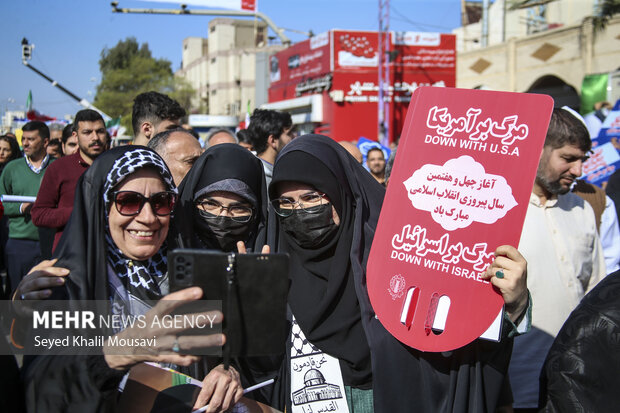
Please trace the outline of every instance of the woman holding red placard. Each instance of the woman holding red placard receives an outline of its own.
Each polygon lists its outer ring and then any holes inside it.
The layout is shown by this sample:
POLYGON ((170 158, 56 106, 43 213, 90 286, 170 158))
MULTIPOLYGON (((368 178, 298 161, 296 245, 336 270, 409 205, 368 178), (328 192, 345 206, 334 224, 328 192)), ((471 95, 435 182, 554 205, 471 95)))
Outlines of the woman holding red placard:
MULTIPOLYGON (((449 353, 426 353, 407 347, 392 337, 376 318, 366 291, 366 265, 385 191, 370 174, 333 140, 320 135, 307 135, 297 139, 285 147, 276 160, 272 182, 269 189, 272 204, 279 217, 283 250, 291 254, 291 284, 289 302, 295 320, 290 346, 299 353, 291 352, 291 383, 298 371, 305 372, 295 360, 304 356, 302 347, 297 344, 298 339, 310 343, 310 354, 323 354, 336 359, 350 412, 396 412, 407 411, 440 412, 493 411, 498 406, 511 353, 513 329, 505 327, 501 342, 495 343, 480 340, 449 353)), ((503 245, 496 252, 496 259, 485 275, 504 297, 508 318, 513 322, 519 322, 526 312, 528 301, 526 282, 526 262, 515 248, 503 245)), ((317 403, 300 397, 302 391, 310 392, 315 379, 331 386, 335 395, 340 392, 335 380, 328 377, 329 371, 309 377, 303 389, 291 388, 293 413, 307 403, 317 403)))

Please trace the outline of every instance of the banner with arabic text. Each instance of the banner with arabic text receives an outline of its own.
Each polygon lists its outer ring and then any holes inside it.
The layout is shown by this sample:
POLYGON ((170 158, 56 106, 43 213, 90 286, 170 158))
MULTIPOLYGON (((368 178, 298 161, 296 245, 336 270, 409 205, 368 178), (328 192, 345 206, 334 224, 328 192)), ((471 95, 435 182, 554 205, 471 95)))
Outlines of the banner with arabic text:
POLYGON ((424 87, 415 90, 409 109, 367 265, 368 290, 372 305, 380 321, 392 335, 405 344, 423 351, 448 351, 464 346, 482 335, 498 317, 503 305, 503 298, 481 275, 493 260, 495 248, 505 244, 518 246, 522 228, 554 101, 549 96, 461 89, 424 87))

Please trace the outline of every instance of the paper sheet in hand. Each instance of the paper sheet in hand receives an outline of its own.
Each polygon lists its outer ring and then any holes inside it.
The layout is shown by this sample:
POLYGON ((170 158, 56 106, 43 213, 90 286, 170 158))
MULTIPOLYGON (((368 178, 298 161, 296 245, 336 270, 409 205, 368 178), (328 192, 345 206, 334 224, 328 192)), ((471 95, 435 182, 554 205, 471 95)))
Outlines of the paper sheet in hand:
MULTIPOLYGON (((200 390, 201 382, 193 378, 175 371, 167 369, 148 363, 140 363, 131 369, 119 402, 118 413, 150 413, 164 411, 170 411, 190 413, 200 390)), ((280 413, 279 411, 268 406, 250 399, 243 397, 230 411, 234 413, 280 413)))

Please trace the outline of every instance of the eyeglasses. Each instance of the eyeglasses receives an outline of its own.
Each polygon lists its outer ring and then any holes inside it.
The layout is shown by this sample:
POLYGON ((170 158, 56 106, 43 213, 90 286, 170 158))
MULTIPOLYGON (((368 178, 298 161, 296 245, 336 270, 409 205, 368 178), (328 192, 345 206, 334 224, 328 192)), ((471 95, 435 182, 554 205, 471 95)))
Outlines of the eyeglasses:
POLYGON ((293 199, 285 197, 277 198, 271 201, 272 206, 277 214, 284 217, 292 215, 296 205, 306 212, 311 214, 319 212, 323 204, 324 194, 317 192, 310 192, 305 194, 300 195, 298 201, 294 201, 293 199))
POLYGON ((138 192, 130 191, 117 191, 113 193, 115 206, 118 212, 124 216, 134 216, 140 213, 145 203, 149 203, 155 215, 160 216, 167 216, 171 214, 175 206, 177 197, 175 193, 171 191, 159 192, 147 197, 138 192))
POLYGON ((207 213, 206 218, 214 218, 219 217, 225 209, 233 221, 244 223, 250 221, 253 215, 253 208, 239 204, 235 204, 227 206, 222 205, 220 202, 208 198, 206 199, 196 201, 195 204, 198 209, 207 213))

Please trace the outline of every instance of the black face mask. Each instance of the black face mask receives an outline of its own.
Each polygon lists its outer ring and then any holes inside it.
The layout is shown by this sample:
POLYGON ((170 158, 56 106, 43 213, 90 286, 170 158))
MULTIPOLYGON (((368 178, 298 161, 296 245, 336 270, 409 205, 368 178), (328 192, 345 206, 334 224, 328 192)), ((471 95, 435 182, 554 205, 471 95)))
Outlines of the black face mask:
POLYGON ((284 231, 301 247, 309 249, 318 248, 331 240, 338 230, 338 225, 333 221, 332 204, 321 205, 318 213, 309 213, 301 209, 295 209, 291 215, 286 217, 280 217, 280 222, 284 231))
POLYGON ((197 219, 194 220, 197 226, 197 232, 200 238, 208 247, 216 245, 224 252, 236 251, 236 242, 241 241, 247 242, 254 219, 244 223, 235 221, 231 217, 225 216, 221 216, 215 217, 212 215, 199 210, 197 219))

